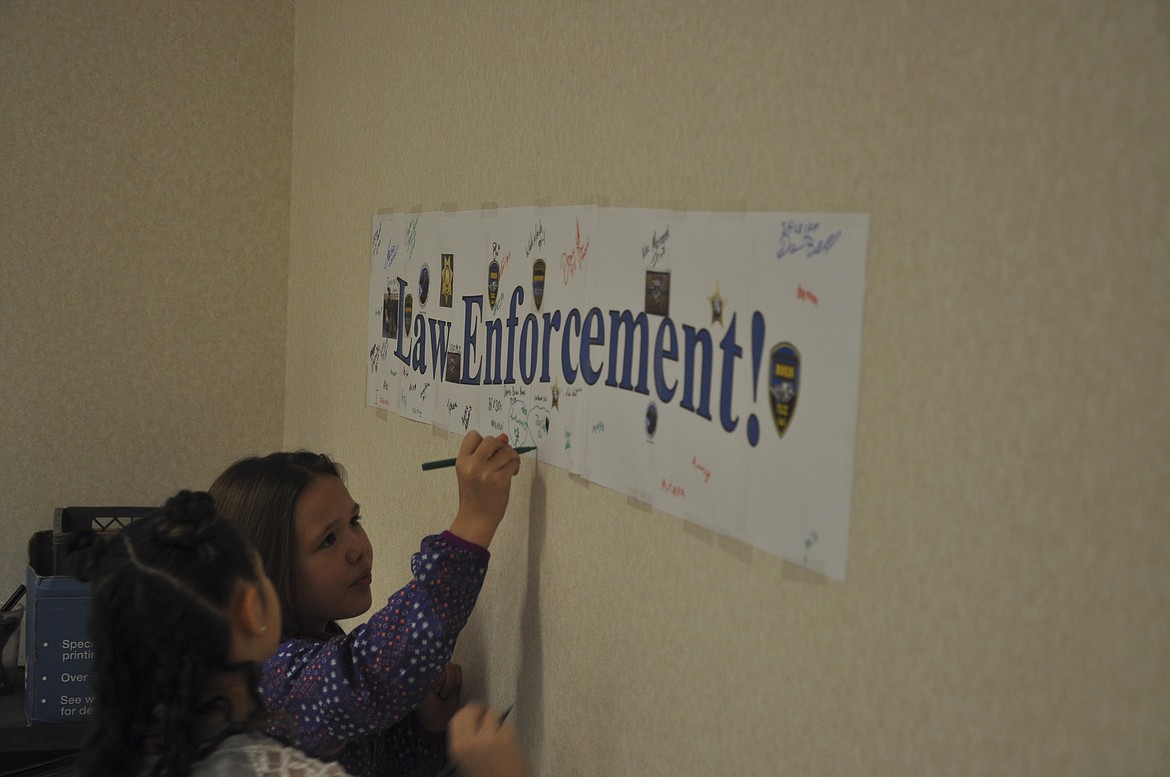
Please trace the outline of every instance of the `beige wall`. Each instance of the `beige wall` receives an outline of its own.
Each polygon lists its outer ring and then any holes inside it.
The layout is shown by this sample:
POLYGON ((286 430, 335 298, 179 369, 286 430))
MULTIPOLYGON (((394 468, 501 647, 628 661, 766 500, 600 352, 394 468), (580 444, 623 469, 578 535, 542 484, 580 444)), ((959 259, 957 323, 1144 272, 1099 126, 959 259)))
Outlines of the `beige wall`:
POLYGON ((65 3, 0 1, 0 262, 0 430, 5 488, 0 586, 19 582, 24 538, 62 504, 157 501, 182 484, 204 485, 228 459, 280 445, 326 449, 346 463, 377 548, 376 584, 385 595, 402 583, 419 536, 446 527, 456 504, 452 474, 419 477, 417 462, 454 451, 454 438, 364 407, 369 215, 386 208, 602 202, 623 207, 868 211, 871 227, 849 578, 832 583, 548 467, 525 463, 482 599, 459 647, 471 694, 510 704, 541 774, 1164 774, 1170 761, 1170 402, 1170 237, 1170 6, 1159 2, 565 2, 297 3, 295 52, 292 10, 279 3, 65 3))
POLYGON ((3 474, 0 498, 0 591, 4 597, 24 578, 25 544, 32 531, 51 527, 55 506, 157 503, 181 487, 204 487, 227 462, 244 452, 280 446, 282 425, 291 150, 293 7, 287 2, 173 2, 0 0, 0 470, 3 474))
POLYGON ((1170 5, 1153 2, 716 2, 387 2, 297 3, 286 445, 323 448, 346 462, 378 551, 377 584, 386 595, 406 579, 408 557, 423 533, 445 528, 456 506, 453 474, 419 475, 418 462, 453 453, 456 439, 364 407, 369 221, 376 210, 601 202, 622 207, 860 211, 872 214, 849 578, 840 585, 714 536, 557 470, 526 462, 494 551, 487 587, 459 648, 472 693, 510 704, 542 775, 1165 774, 1170 767, 1170 304, 1170 46, 1170 5))

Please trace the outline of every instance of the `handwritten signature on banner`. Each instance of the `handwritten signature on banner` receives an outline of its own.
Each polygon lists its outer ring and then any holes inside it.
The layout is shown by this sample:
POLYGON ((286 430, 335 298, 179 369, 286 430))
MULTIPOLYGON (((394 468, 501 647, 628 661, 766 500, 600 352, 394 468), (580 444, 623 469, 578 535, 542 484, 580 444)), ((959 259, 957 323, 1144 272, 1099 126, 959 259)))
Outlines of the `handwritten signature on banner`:
MULTIPOLYGON (((510 261, 511 252, 506 253, 502 259, 498 258, 503 247, 497 242, 492 242, 492 258, 496 261, 498 269, 498 281, 502 286, 504 277, 504 273, 510 261)), ((498 312, 503 302, 503 296, 499 296, 496 300, 494 304, 489 303, 489 308, 494 312, 498 312)))
POLYGON ((578 219, 576 226, 576 245, 572 252, 562 253, 560 262, 564 275, 564 284, 567 285, 574 274, 583 266, 589 246, 589 242, 588 238, 582 245, 580 230, 580 224, 578 219))
POLYGON ((666 249, 666 243, 669 237, 669 227, 667 227, 660 236, 656 233, 652 234, 651 245, 642 247, 642 258, 644 262, 650 256, 650 267, 654 268, 665 255, 666 249))
POLYGON ((526 257, 530 257, 533 251, 538 248, 543 248, 545 241, 545 233, 542 223, 538 220, 535 228, 533 232, 529 237, 526 252, 526 257))
POLYGON ((381 360, 384 359, 388 352, 388 341, 384 339, 381 345, 376 344, 371 348, 370 357, 371 373, 376 373, 381 360))
POLYGON ((698 461, 696 456, 692 456, 692 465, 704 478, 704 483, 709 482, 712 474, 711 470, 700 463, 698 461))
POLYGON ((781 258, 804 251, 806 258, 828 253, 842 235, 842 230, 837 230, 823 236, 820 232, 821 224, 817 222, 784 221, 781 225, 781 233, 776 257, 781 258))
POLYGON ((540 405, 529 407, 522 400, 512 399, 509 408, 510 435, 514 445, 534 445, 544 438, 549 428, 549 411, 547 407, 540 405))
POLYGON ((408 257, 413 259, 413 253, 415 248, 417 237, 417 229, 419 218, 416 216, 409 221, 407 228, 407 235, 408 257))

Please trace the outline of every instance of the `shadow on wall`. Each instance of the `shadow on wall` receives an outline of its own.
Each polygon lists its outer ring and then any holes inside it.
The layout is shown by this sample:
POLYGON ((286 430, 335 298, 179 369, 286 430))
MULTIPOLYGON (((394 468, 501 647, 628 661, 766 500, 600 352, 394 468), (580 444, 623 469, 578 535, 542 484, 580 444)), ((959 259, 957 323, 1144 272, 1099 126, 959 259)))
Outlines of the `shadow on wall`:
MULTIPOLYGON (((535 461, 526 511, 517 510, 518 494, 513 490, 508 522, 527 518, 527 548, 524 560, 516 559, 517 570, 509 570, 506 579, 489 580, 488 584, 498 588, 491 594, 506 602, 520 600, 516 608, 506 608, 502 623, 487 624, 484 619, 493 617, 491 608, 483 609, 484 594, 459 638, 454 659, 464 667, 463 700, 480 699, 499 705, 514 703, 513 717, 530 763, 537 763, 543 738, 544 666, 540 592, 541 585, 540 562, 546 540, 547 494, 545 474, 535 461), (515 661, 509 657, 490 657, 492 634, 517 634, 515 661), (489 676, 492 666, 510 667, 509 676, 489 676), (511 580, 525 579, 523 590, 511 589, 511 580), (510 680, 512 686, 505 688, 501 684, 510 680), (518 611, 519 623, 511 622, 518 611)), ((504 554, 502 547, 497 553, 504 554)))
POLYGON ((540 711, 544 709, 544 669, 540 598, 541 583, 540 560, 545 544, 547 520, 547 490, 544 472, 536 465, 530 501, 528 546, 526 566, 527 581, 520 621, 520 656, 514 696, 518 699, 522 691, 527 691, 521 703, 516 706, 517 724, 527 744, 530 763, 539 763, 543 737, 540 711))

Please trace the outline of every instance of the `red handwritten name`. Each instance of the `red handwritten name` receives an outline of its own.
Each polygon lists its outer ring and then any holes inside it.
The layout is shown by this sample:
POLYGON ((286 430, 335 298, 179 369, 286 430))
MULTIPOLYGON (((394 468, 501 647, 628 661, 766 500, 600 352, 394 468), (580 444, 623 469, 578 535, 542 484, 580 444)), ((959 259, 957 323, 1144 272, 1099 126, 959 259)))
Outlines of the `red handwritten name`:
POLYGON ((583 266, 589 246, 589 242, 587 239, 583 245, 581 242, 579 219, 576 228, 576 244, 574 250, 568 253, 562 253, 560 262, 564 275, 564 284, 567 285, 571 277, 583 266))
POLYGON ((802 300, 806 299, 812 302, 814 306, 818 306, 818 300, 816 295, 809 291, 798 285, 798 300, 802 300))

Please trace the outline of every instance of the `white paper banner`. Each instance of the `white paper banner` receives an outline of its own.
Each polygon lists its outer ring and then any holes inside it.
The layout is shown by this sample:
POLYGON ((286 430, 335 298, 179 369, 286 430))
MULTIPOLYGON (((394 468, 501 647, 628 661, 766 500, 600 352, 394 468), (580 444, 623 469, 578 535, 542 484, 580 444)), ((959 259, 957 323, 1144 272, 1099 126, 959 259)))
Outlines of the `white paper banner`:
POLYGON ((461 434, 469 429, 510 435, 512 446, 538 445, 532 456, 770 553, 839 579, 845 576, 859 377, 868 216, 861 214, 710 213, 572 206, 375 215, 372 226, 367 404, 461 434))

